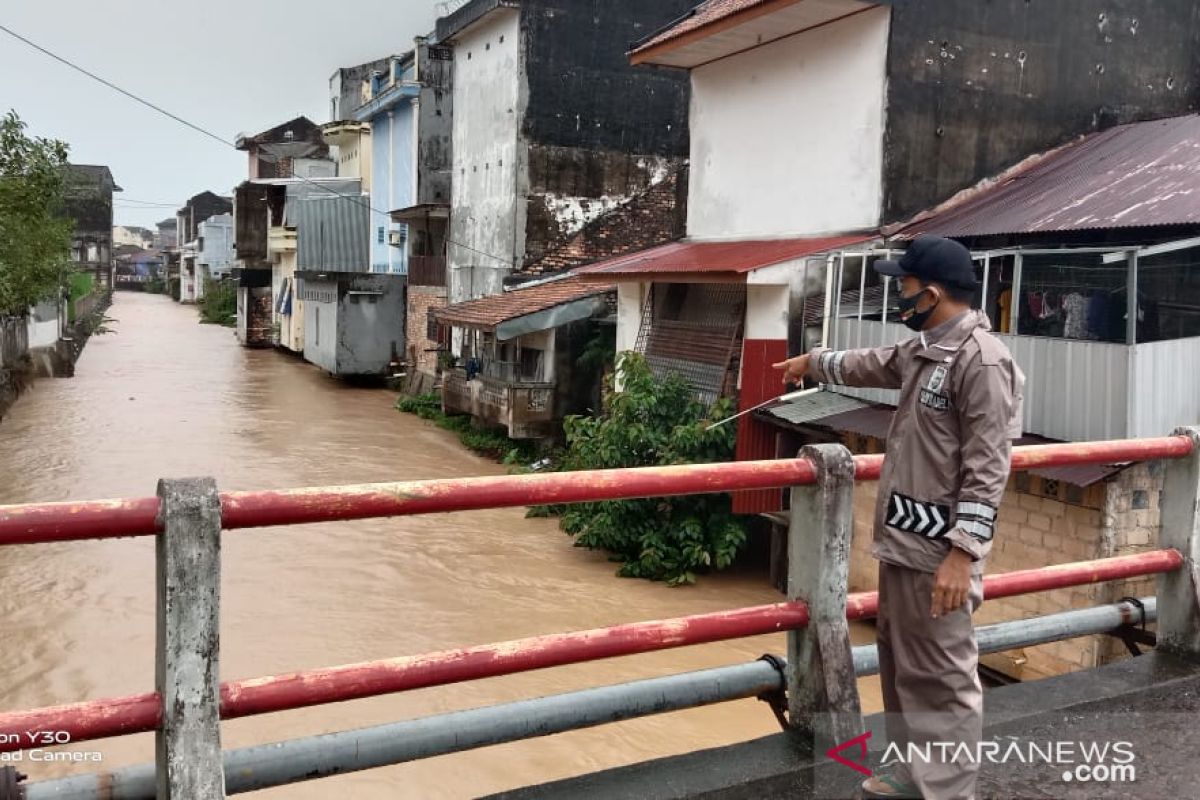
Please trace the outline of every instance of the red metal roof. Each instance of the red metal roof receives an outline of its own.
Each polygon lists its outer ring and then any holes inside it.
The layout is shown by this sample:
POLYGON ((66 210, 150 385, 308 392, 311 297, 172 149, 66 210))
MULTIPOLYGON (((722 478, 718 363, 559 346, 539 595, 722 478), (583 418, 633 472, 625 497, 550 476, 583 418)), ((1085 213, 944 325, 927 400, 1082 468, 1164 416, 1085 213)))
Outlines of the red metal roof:
POLYGON ((575 273, 589 280, 650 279, 657 276, 699 274, 713 275, 722 274, 733 276, 803 257, 869 241, 874 235, 853 234, 831 237, 707 242, 679 241, 606 260, 575 269, 575 273))
POLYGON ((1200 224, 1200 115, 1192 115, 1125 125, 1101 132, 1027 161, 986 184, 964 192, 900 230, 898 238, 911 238, 923 233, 957 237, 1190 224, 1200 224))
POLYGON ((584 283, 572 275, 565 278, 544 283, 526 288, 517 288, 500 294, 455 304, 434 311, 434 317, 446 324, 490 330, 506 321, 552 308, 556 306, 615 290, 615 285, 599 283, 584 283))

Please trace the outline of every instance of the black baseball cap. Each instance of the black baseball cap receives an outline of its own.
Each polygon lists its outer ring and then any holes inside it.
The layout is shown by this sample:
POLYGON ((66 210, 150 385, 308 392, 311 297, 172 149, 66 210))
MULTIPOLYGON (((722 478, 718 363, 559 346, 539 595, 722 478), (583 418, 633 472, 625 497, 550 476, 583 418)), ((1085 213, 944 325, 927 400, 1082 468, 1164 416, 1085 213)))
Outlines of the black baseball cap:
POLYGON ((974 289, 978 286, 970 251, 957 241, 932 235, 923 235, 914 239, 899 260, 876 260, 872 266, 879 274, 895 277, 913 276, 925 283, 935 283, 967 289, 974 289))

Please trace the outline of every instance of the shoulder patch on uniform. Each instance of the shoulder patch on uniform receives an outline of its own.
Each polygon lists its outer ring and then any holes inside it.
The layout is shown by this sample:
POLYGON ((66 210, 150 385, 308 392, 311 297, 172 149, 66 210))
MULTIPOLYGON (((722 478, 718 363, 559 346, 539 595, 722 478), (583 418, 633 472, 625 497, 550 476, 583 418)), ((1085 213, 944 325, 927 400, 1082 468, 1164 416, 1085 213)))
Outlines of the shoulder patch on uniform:
POLYGON ((978 327, 972 333, 972 337, 979 347, 980 359, 981 364, 989 366, 996 366, 1011 360, 1011 355, 1005 345, 998 339, 990 333, 978 327))

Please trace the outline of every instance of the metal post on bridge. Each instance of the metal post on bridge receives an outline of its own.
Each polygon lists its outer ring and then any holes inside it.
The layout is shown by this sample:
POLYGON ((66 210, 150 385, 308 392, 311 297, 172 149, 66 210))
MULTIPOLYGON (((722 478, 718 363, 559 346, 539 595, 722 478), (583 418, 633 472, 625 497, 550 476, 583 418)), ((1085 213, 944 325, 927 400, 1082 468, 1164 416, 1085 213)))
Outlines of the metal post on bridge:
POLYGON ((1184 558, 1182 569, 1159 574, 1157 581, 1158 615, 1157 648, 1191 659, 1200 659, 1200 427, 1182 427, 1173 434, 1190 438, 1194 444, 1191 453, 1185 456, 1167 460, 1160 516, 1161 524, 1160 547, 1176 549, 1184 558))
POLYGON ((221 509, 215 481, 210 478, 159 481, 158 490, 160 501, 159 524, 162 531, 156 542, 156 689, 161 699, 161 722, 156 734, 157 797, 161 800, 218 800, 226 797, 220 734, 219 703, 219 616, 221 509))
POLYGON ((806 603, 810 614, 807 627, 789 631, 787 682, 790 727, 813 737, 816 742, 840 743, 857 737, 864 731, 847 618, 847 599, 851 546, 855 466, 850 450, 839 444, 823 444, 804 447, 798 456, 811 461, 817 470, 815 485, 792 487, 790 509, 788 599, 806 603))

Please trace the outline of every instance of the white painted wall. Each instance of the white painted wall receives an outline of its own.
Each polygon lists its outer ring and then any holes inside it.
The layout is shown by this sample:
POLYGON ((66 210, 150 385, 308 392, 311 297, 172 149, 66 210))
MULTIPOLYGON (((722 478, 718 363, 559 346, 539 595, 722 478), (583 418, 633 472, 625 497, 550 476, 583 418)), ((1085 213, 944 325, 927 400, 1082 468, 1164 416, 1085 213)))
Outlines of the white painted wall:
POLYGON ((650 283, 621 282, 617 284, 617 316, 616 349, 617 354, 634 349, 641 322, 643 305, 649 296, 650 283))
POLYGON ((881 206, 886 67, 890 6, 883 6, 824 27, 748 51, 693 70, 690 119, 691 147, 688 235, 695 238, 723 238, 809 234, 870 228, 879 223, 881 206))
POLYGON ((778 285, 761 285, 749 284, 747 288, 747 299, 745 333, 745 339, 766 340, 787 340, 790 312, 790 298, 791 288, 788 284, 778 285))
POLYGON ((452 243, 448 245, 449 279, 448 293, 451 304, 501 292, 503 277, 511 271, 513 255, 524 253, 524 221, 517 200, 525 160, 518 146, 519 125, 523 114, 519 16, 517 9, 500 9, 458 39, 454 46, 452 215, 449 240, 490 255, 483 255, 452 243))
POLYGON ((50 348, 55 346, 61 334, 65 321, 65 306, 60 302, 53 300, 49 300, 30 308, 27 318, 27 327, 28 345, 29 349, 50 348))

